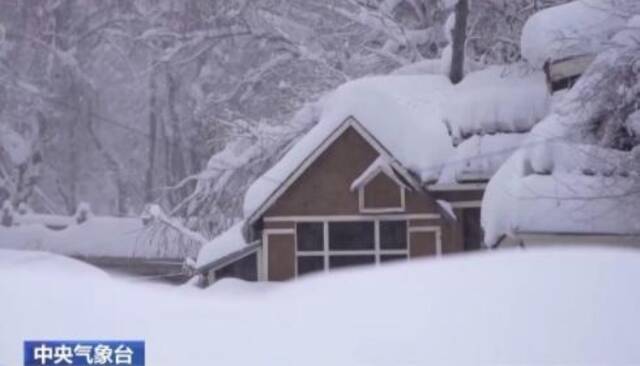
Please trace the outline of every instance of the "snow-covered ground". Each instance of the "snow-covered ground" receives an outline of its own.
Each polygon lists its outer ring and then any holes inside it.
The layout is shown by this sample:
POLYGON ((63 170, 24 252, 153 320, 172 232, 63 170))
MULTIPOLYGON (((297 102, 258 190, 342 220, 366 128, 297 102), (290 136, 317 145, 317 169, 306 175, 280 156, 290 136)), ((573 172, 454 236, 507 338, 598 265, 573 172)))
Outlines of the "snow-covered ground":
POLYGON ((547 249, 489 252, 334 273, 283 284, 250 284, 227 279, 204 291, 191 286, 176 287, 123 282, 79 262, 53 255, 33 252, 0 251, 0 365, 17 365, 22 363, 22 341, 29 339, 145 339, 148 365, 386 365, 445 363, 555 363, 640 364, 639 316, 640 296, 635 279, 640 277, 640 252, 608 249, 547 249))

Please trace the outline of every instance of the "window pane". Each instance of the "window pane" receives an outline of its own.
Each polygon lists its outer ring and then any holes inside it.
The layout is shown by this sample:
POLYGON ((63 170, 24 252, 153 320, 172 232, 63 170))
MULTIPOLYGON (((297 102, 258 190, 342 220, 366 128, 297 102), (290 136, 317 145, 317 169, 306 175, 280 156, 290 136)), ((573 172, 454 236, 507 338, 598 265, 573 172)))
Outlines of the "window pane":
POLYGON ((329 223, 329 248, 332 250, 359 250, 374 249, 374 223, 363 221, 361 222, 335 222, 329 223))
POLYGON ((380 260, 382 262, 389 262, 403 260, 407 260, 407 255, 381 255, 380 260))
POLYGON ((296 227, 297 227, 297 247, 299 251, 323 251, 323 223, 298 223, 296 227))
POLYGON ((360 265, 371 264, 375 263, 375 256, 371 255, 372 256, 362 256, 360 255, 354 256, 338 255, 334 255, 329 257, 329 268, 333 269, 334 268, 338 268, 352 266, 360 265))
POLYGON ((298 271, 298 275, 302 275, 305 274, 324 270, 324 257, 320 256, 299 256, 297 259, 298 271))
POLYGON ((380 243, 381 249, 407 249, 407 221, 380 221, 380 243))

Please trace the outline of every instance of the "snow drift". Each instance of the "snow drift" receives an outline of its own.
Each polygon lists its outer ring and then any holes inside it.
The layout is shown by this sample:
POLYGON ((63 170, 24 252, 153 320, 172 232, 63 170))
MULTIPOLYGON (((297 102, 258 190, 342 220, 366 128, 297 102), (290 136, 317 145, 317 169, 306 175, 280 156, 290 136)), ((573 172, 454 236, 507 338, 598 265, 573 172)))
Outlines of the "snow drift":
POLYGON ((549 250, 505 251, 428 260, 313 276, 288 284, 252 284, 224 280, 206 290, 126 283, 101 276, 88 276, 85 268, 73 268, 53 257, 21 252, 0 251, 0 364, 16 365, 21 363, 23 339, 142 339, 146 341, 148 365, 282 365, 286 364, 327 365, 506 364, 640 364, 640 343, 638 339, 640 296, 634 279, 640 277, 640 253, 635 250, 549 250), (60 271, 73 271, 74 276, 60 275, 60 271))

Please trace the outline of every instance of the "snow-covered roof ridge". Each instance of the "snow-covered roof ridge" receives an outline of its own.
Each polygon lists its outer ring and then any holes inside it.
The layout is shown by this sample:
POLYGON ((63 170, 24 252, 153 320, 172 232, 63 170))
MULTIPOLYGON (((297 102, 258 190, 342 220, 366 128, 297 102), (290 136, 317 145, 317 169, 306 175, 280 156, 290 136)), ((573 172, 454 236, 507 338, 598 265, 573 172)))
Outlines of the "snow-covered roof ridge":
POLYGON ((326 143, 333 133, 351 119, 359 124, 404 168, 410 171, 424 181, 435 181, 439 175, 443 163, 453 151, 451 140, 443 122, 442 101, 448 96, 452 88, 451 81, 440 75, 406 76, 394 75, 363 78, 344 84, 324 99, 320 121, 287 152, 280 161, 271 168, 250 187, 245 197, 244 206, 244 218, 250 218, 279 188, 320 146, 326 143))
POLYGON ((520 133, 527 132, 549 112, 550 98, 546 84, 545 76, 542 71, 534 71, 521 64, 515 65, 498 65, 468 74, 461 83, 454 87, 454 94, 447 100, 445 105, 446 121, 456 145, 474 135, 482 135, 513 132, 520 133))
POLYGON ((614 33, 624 27, 626 22, 626 16, 610 8, 611 4, 601 0, 578 0, 561 5, 549 8, 536 13, 527 21, 522 31, 521 44, 521 51, 524 58, 533 66, 539 69, 549 60, 557 60, 580 55, 597 53, 614 33))

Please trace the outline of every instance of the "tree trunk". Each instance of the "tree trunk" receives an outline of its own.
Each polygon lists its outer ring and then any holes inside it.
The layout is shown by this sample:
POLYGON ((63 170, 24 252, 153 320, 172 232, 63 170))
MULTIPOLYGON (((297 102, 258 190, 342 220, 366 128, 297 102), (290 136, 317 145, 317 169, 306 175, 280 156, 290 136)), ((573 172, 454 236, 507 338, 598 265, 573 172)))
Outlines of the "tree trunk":
POLYGON ((156 151, 157 127, 157 85, 155 79, 155 70, 153 70, 150 75, 150 84, 149 91, 150 95, 149 106, 149 145, 148 166, 146 174, 145 187, 145 201, 148 203, 153 202, 154 197, 153 193, 154 185, 154 174, 156 167, 156 151))
POLYGON ((455 84, 459 83, 464 77, 465 51, 467 21, 469 13, 469 0, 458 0, 455 9, 455 25, 452 36, 452 52, 450 73, 449 76, 452 83, 455 84))

